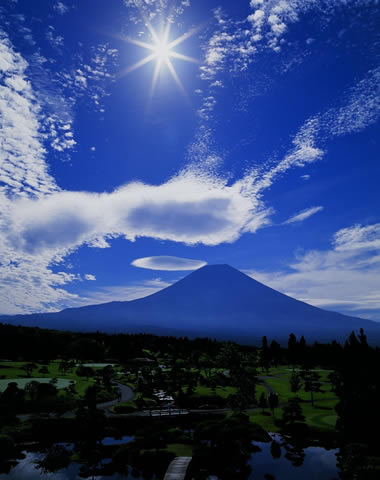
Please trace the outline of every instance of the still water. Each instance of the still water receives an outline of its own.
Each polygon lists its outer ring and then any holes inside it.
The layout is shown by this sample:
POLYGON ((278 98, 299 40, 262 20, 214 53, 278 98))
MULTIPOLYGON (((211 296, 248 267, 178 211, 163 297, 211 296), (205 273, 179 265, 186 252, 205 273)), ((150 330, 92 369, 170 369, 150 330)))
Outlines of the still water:
MULTIPOLYGON (((337 449, 327 449, 320 447, 308 447, 303 449, 297 448, 287 442, 278 434, 272 434, 272 438, 276 442, 275 449, 271 443, 253 442, 260 447, 261 451, 253 454, 249 462, 252 470, 247 480, 264 480, 268 479, 277 480, 338 480, 337 449)), ((74 462, 67 467, 55 473, 42 473, 35 463, 43 458, 44 454, 40 452, 25 452, 25 458, 19 461, 17 465, 12 468, 8 474, 0 474, 0 480, 80 480, 80 465, 74 462)), ((116 474, 108 476, 104 475, 89 477, 94 480, 143 480, 143 476, 134 476, 130 473, 126 475, 116 474)), ((103 438, 103 445, 117 445, 130 442, 134 437, 126 436, 119 439, 109 437, 103 438)), ((73 446, 72 444, 60 444, 71 450, 73 446)), ((103 465, 110 463, 111 459, 102 459, 103 465)), ((208 477, 211 479, 216 479, 216 477, 208 477)))
MULTIPOLYGON (((43 459, 44 454, 40 452, 30 452, 24 451, 25 458, 18 461, 18 464, 12 468, 8 474, 0 474, 0 480, 84 480, 80 475, 80 464, 73 462, 69 466, 54 473, 43 473, 37 466, 37 462, 43 459)), ((94 476, 88 477, 92 480, 144 480, 141 476, 124 475, 120 474, 116 474, 108 476, 94 476)), ((134 438, 133 436, 124 436, 118 439, 111 437, 105 437, 102 441, 103 445, 118 445, 131 442, 134 438)), ((70 451, 73 450, 75 444, 63 443, 58 443, 70 451)), ((103 466, 112 460, 107 458, 102 460, 103 466)))
POLYGON ((273 433, 272 437, 278 444, 277 450, 274 450, 271 443, 264 443, 254 442, 254 444, 260 447, 262 451, 257 453, 253 454, 249 462, 252 470, 248 480, 264 480, 266 474, 271 474, 275 480, 338 480, 337 454, 340 449, 327 449, 320 447, 309 447, 302 449, 297 448, 287 442, 284 442, 281 436, 273 433))

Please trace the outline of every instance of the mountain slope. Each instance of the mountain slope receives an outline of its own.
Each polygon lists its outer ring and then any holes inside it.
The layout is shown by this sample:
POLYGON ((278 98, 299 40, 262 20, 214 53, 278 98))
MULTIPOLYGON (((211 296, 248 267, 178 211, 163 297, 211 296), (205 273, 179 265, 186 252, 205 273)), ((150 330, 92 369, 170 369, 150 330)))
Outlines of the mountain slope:
POLYGON ((320 309, 294 299, 268 287, 227 265, 210 265, 197 270, 171 286, 145 298, 124 302, 118 302, 68 309, 56 313, 29 315, 20 315, 13 317, 0 317, 0 321, 45 327, 86 331, 99 330, 112 332, 143 331, 167 334, 210 335, 220 338, 258 338, 265 335, 283 340, 292 332, 305 335, 309 341, 320 340, 345 339, 352 329, 357 330, 362 327, 373 336, 380 338, 380 324, 374 322, 320 309))

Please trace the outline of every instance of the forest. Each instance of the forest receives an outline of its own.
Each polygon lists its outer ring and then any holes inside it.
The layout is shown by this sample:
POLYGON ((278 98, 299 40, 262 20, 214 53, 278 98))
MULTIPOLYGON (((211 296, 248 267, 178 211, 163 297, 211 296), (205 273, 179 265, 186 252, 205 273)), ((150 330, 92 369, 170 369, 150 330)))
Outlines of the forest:
POLYGON ((377 479, 380 475, 380 454, 377 434, 380 423, 380 378, 378 374, 380 349, 369 345, 364 331, 352 332, 343 345, 333 341, 324 345, 290 333, 286 346, 264 335, 259 345, 241 345, 231 342, 219 342, 211 338, 166 337, 144 334, 76 333, 0 324, 0 478, 14 478, 20 465, 32 458, 34 468, 43 474, 68 471, 69 466, 75 465, 79 476, 86 478, 102 475, 111 478, 163 478, 171 461, 178 456, 191 458, 186 478, 198 480, 212 478, 228 479, 279 478, 288 467, 294 469, 293 477, 307 465, 309 452, 323 451, 337 459, 333 478, 377 479), (263 465, 258 461, 265 452, 270 460, 263 465), (279 470, 276 465, 281 461, 287 462, 279 470))

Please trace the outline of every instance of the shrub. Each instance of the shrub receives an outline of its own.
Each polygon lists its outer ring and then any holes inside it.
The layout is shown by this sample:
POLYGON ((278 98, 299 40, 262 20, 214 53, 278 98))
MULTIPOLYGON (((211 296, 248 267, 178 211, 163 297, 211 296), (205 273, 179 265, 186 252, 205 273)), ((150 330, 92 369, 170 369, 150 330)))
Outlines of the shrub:
POLYGON ((12 458, 15 452, 15 444, 13 440, 10 436, 2 434, 0 434, 0 459, 3 460, 7 459, 12 458))

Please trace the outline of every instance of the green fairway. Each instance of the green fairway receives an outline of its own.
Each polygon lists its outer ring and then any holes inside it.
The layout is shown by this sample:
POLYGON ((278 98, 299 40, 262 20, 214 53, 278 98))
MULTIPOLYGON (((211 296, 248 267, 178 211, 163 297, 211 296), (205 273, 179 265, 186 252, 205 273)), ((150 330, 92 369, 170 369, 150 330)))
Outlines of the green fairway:
POLYGON ((249 411, 249 418, 251 422, 259 425, 268 432, 279 432, 279 427, 274 424, 275 418, 281 418, 282 411, 279 407, 274 410, 274 416, 270 415, 262 415, 261 410, 249 411))
POLYGON ((77 367, 81 365, 86 367, 97 368, 103 368, 109 366, 114 367, 118 365, 111 363, 85 363, 83 364, 78 364, 76 365, 77 367))
POLYGON ((236 393, 237 389, 237 388, 231 386, 221 387, 217 387, 214 392, 210 387, 202 386, 198 385, 195 390, 194 395, 202 397, 203 396, 208 396, 217 395, 223 398, 227 398, 230 395, 236 393))
POLYGON ((169 444, 168 443, 167 448, 168 451, 173 453, 177 456, 187 456, 191 457, 193 453, 192 445, 184 444, 169 444))

